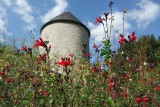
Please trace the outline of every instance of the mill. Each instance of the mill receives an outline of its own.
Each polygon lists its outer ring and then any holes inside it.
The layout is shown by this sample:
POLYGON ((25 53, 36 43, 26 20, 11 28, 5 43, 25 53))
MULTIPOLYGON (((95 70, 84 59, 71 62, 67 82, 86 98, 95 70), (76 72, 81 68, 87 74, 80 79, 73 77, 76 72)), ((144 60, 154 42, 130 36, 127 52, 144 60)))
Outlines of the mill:
POLYGON ((85 57, 85 54, 83 53, 88 53, 89 51, 89 42, 90 32, 88 28, 79 20, 73 15, 69 12, 65 12, 57 16, 48 22, 43 25, 40 31, 41 35, 41 36, 45 41, 49 41, 49 45, 50 43, 52 47, 50 53, 53 54, 57 54, 61 57, 69 57, 67 56, 71 53, 74 53, 75 56, 83 58, 85 57))

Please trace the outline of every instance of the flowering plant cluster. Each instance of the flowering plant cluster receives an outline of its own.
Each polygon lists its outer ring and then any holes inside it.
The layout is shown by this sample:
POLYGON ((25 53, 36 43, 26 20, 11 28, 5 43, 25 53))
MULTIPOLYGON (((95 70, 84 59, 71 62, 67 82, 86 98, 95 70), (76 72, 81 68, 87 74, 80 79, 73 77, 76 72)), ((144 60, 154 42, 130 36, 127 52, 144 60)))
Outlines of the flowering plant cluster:
MULTIPOLYGON (((145 36, 138 39, 133 31, 127 40, 123 33, 119 35, 119 41, 120 47, 115 51, 111 51, 111 30, 113 26, 112 23, 114 16, 112 16, 112 9, 114 2, 111 1, 109 5, 111 11, 104 14, 105 18, 98 17, 94 23, 100 23, 104 26, 105 34, 105 38, 103 42, 103 45, 94 43, 92 47, 95 51, 91 53, 86 53, 85 49, 87 45, 82 43, 84 48, 84 57, 87 59, 77 59, 74 53, 70 53, 65 57, 55 58, 51 55, 50 50, 53 49, 49 43, 49 41, 45 41, 41 38, 40 38, 34 42, 33 47, 29 47, 23 44, 21 50, 14 50, 7 44, 1 44, 0 49, 0 106, 5 107, 58 107, 56 106, 63 107, 109 107, 159 107, 160 105, 160 44, 160 40, 155 39, 153 35, 145 36), (93 55, 97 55, 97 60, 91 64, 87 60, 95 56, 93 55), (39 47, 42 47, 44 53, 39 54, 39 47), (111 25, 106 24, 109 19, 111 22, 111 25), (99 61, 100 56, 105 60, 99 61), (111 14, 111 17, 109 18, 109 14, 111 14)), ((126 8, 123 12, 123 14, 126 13, 126 8)))

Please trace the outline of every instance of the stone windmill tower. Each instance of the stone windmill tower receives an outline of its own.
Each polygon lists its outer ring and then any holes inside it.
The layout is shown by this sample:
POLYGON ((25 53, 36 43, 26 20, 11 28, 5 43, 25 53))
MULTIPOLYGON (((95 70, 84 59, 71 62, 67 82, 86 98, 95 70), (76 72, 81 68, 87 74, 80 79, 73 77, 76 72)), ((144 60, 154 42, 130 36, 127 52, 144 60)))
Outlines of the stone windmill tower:
POLYGON ((72 53, 76 56, 84 57, 84 51, 83 53, 84 48, 83 44, 86 45, 87 43, 86 49, 86 53, 90 52, 89 51, 89 42, 90 32, 88 28, 80 21, 74 16, 69 12, 65 12, 57 16, 48 22, 43 25, 40 31, 41 35, 41 36, 44 40, 48 40, 52 47, 50 53, 52 54, 54 53, 59 55, 63 57, 68 57, 69 54, 72 53))

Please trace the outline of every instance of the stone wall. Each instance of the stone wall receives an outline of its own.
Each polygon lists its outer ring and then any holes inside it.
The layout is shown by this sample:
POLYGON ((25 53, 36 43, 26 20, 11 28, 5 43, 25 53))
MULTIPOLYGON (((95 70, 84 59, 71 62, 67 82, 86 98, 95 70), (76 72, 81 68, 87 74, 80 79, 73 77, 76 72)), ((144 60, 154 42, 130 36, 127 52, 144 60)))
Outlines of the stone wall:
POLYGON ((63 57, 68 57, 69 53, 74 53, 76 57, 77 56, 84 57, 83 50, 84 48, 82 44, 87 44, 87 54, 89 51, 89 35, 86 29, 84 29, 81 25, 73 23, 65 22, 56 22, 51 24, 50 24, 45 27, 42 31, 41 33, 41 37, 45 40, 49 40, 49 44, 52 46, 50 54, 57 54, 63 57))

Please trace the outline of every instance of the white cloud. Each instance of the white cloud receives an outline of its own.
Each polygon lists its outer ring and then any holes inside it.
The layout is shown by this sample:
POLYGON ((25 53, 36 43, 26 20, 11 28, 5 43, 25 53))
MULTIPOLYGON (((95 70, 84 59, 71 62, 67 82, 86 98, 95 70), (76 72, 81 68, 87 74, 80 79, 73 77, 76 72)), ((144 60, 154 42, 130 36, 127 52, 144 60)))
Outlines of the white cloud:
MULTIPOLYGON (((130 19, 130 21, 136 21, 138 28, 144 28, 148 27, 148 25, 159 17, 160 17, 160 4, 154 3, 153 1, 149 0, 141 0, 140 2, 136 4, 138 7, 138 8, 130 10, 128 12, 125 19, 130 19)), ((90 29, 91 33, 91 38, 93 39, 94 37, 95 42, 100 42, 102 41, 104 37, 104 32, 102 24, 96 25, 88 20, 88 24, 87 24, 90 29)), ((122 18, 123 13, 119 11, 117 11, 113 13, 113 15, 115 20, 113 22, 114 27, 112 29, 112 37, 116 37, 117 39, 118 35, 116 33, 115 35, 115 30, 119 30, 119 33, 123 33, 123 23, 122 18)), ((131 32, 128 31, 132 30, 136 28, 136 25, 135 28, 130 24, 133 23, 128 21, 128 20, 125 20, 125 33, 124 31, 125 36, 129 35, 131 32)), ((110 21, 108 23, 110 26, 110 21)))
POLYGON ((9 9, 9 8, 6 7, 9 7, 10 7, 13 12, 19 15, 21 19, 25 22, 25 25, 24 29, 30 30, 36 27, 35 19, 33 15, 33 11, 32 6, 26 1, 28 0, 1 0, 0 3, 1 3, 5 4, 6 8, 9 9))
POLYGON ((36 24, 35 25, 35 20, 32 14, 33 12, 31 5, 25 0, 17 0, 13 3, 15 4, 13 7, 13 11, 19 15, 20 15, 20 17, 27 25, 27 30, 30 29, 31 29, 35 28, 36 24))
POLYGON ((146 28, 151 22, 155 20, 159 17, 160 17, 160 4, 154 3, 153 1, 149 0, 140 0, 142 1, 137 4, 138 8, 131 10, 131 11, 128 15, 129 18, 133 20, 136 20, 137 24, 139 28, 146 28))
POLYGON ((5 5, 10 6, 12 5, 11 0, 1 0, 5 5))
MULTIPOLYGON (((5 32, 7 31, 7 27, 5 26, 7 26, 7 22, 6 15, 7 17, 6 10, 7 9, 0 7, 0 14, 1 12, 0 17, 0 33, 5 32)), ((0 34, 0 42, 3 42, 4 40, 2 36, 2 34, 0 34)))
POLYGON ((0 7, 0 14, 1 12, 0 17, 0 30, 2 31, 6 31, 6 26, 7 22, 6 15, 7 17, 6 10, 7 9, 0 7))
POLYGON ((56 16, 63 12, 68 8, 68 4, 66 0, 55 0, 56 5, 51 9, 49 10, 48 11, 43 17, 42 15, 42 22, 44 23, 50 20, 56 16))

